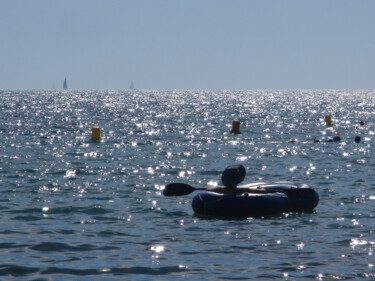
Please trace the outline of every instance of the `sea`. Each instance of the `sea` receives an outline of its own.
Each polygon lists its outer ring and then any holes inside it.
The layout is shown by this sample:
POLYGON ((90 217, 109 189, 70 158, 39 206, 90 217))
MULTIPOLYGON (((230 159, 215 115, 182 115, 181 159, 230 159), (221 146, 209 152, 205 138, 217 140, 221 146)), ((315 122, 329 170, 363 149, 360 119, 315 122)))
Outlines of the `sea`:
POLYGON ((375 280, 375 90, 108 90, 104 91, 48 90, 0 90, 0 280, 342 280, 375 280), (301 213, 283 213, 265 217, 232 218, 195 215, 190 204, 197 191, 185 196, 165 197, 161 192, 167 183, 179 182, 205 188, 220 184, 221 175, 226 166, 240 164, 246 166, 246 177, 243 183, 286 181, 310 184, 319 193, 320 202, 313 211, 301 213), (100 127, 101 141, 91 141, 92 127, 100 127), (241 134, 230 134, 234 120, 239 120, 241 134), (334 126, 328 128, 324 118, 331 115, 334 126), (341 137, 339 142, 330 141, 336 136, 341 137), (355 136, 361 137, 360 142, 355 142, 355 136))

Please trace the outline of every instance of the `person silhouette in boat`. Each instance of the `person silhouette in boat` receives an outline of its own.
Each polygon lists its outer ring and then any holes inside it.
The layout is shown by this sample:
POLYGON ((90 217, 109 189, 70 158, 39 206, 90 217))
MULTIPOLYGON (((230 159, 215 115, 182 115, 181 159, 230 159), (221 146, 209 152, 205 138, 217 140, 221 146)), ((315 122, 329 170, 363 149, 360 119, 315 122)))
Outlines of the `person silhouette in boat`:
MULTIPOLYGON (((246 170, 244 166, 242 165, 232 165, 234 166, 229 166, 223 171, 221 179, 223 186, 213 187, 207 189, 207 192, 208 191, 225 194, 240 194, 244 193, 248 191, 248 189, 244 188, 238 188, 237 185, 243 181, 246 175, 246 170)), ((254 193, 259 193, 257 192, 258 190, 260 194, 265 192, 265 190, 261 188, 256 190, 252 189, 251 192, 254 193)))

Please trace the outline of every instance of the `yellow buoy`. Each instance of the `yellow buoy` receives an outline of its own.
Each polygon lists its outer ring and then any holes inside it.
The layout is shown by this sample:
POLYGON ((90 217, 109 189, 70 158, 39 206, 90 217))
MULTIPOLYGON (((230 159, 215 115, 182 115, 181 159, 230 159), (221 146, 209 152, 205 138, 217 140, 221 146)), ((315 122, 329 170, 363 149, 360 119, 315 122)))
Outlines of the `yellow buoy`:
POLYGON ((329 127, 335 126, 334 125, 332 121, 331 116, 327 115, 325 117, 326 126, 329 127))
POLYGON ((92 136, 90 140, 93 141, 100 141, 101 139, 100 132, 100 128, 97 126, 96 126, 92 128, 92 136))
POLYGON ((240 122, 238 120, 234 120, 232 124, 232 128, 230 132, 230 133, 235 134, 241 134, 240 127, 240 122))

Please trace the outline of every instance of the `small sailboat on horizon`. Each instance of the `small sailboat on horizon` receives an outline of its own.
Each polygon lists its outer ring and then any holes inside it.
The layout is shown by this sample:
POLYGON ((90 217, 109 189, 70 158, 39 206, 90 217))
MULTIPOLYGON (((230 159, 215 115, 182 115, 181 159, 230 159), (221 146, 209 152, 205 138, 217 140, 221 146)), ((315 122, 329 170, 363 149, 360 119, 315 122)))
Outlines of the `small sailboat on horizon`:
POLYGON ((68 89, 67 84, 67 80, 65 77, 63 84, 63 89, 68 89))
POLYGON ((135 90, 135 87, 133 82, 132 81, 129 87, 130 90, 135 90))

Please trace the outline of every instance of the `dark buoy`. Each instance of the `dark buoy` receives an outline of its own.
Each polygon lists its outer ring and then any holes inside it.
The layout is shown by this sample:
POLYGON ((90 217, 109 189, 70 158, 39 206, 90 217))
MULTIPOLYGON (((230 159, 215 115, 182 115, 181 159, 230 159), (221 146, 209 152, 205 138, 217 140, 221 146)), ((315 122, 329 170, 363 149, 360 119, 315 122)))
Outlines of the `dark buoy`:
POLYGON ((241 134, 240 127, 240 121, 236 120, 234 120, 232 124, 232 128, 230 132, 230 133, 235 134, 241 134))
POLYGON ((361 137, 360 136, 356 136, 355 138, 355 142, 358 143, 360 143, 361 139, 361 137))
POLYGON ((327 140, 327 142, 340 142, 341 140, 340 133, 337 133, 336 136, 332 137, 334 138, 332 139, 327 140))
POLYGON ((337 132, 335 137, 333 139, 334 142, 339 142, 341 140, 340 135, 340 134, 341 133, 337 132))

